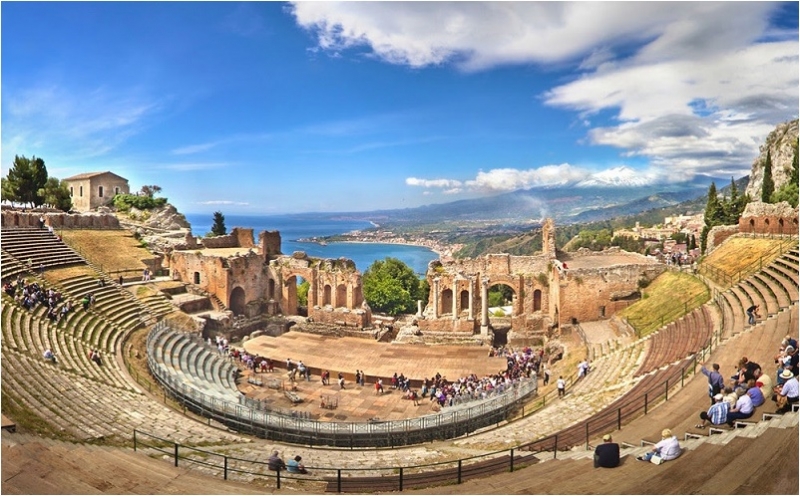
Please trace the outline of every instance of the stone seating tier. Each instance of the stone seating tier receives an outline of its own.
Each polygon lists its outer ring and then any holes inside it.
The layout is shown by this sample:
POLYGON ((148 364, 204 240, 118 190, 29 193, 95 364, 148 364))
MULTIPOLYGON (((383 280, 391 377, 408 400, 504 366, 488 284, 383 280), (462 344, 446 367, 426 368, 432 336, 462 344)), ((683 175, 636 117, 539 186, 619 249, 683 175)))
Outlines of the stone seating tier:
POLYGON ((23 263, 27 264, 30 259, 33 269, 37 269, 41 265, 48 267, 85 263, 84 259, 56 236, 45 229, 17 228, 3 228, 0 232, 3 248, 23 263))
POLYGON ((236 403, 239 399, 238 389, 229 387, 231 383, 228 377, 233 375, 235 367, 231 362, 220 355, 191 334, 163 332, 153 337, 156 363, 162 365, 165 371, 178 378, 198 392, 236 403))
POLYGON ((208 444, 224 442, 241 442, 245 439, 194 421, 166 408, 161 404, 144 395, 85 380, 78 376, 55 366, 42 366, 41 361, 12 351, 3 346, 3 390, 13 391, 13 396, 21 398, 27 409, 46 419, 57 428, 61 428, 80 439, 89 440, 104 436, 116 436, 122 440, 129 440, 133 429, 141 429, 161 437, 173 439, 183 444, 208 444), (34 381, 29 379, 31 370, 36 370, 39 377, 34 381))
POLYGON ((778 303, 779 308, 787 308, 791 303, 788 293, 785 288, 774 280, 766 276, 762 273, 757 273, 752 276, 752 280, 757 282, 762 286, 768 288, 778 303))
POLYGON ((739 284, 743 287, 751 294, 757 294, 763 303, 762 304, 762 314, 765 316, 776 314, 780 309, 780 303, 772 291, 761 283, 756 277, 751 277, 739 284))
POLYGON ((792 302, 798 302, 798 289, 797 284, 793 284, 790 278, 789 278, 782 272, 776 270, 772 267, 765 267, 761 272, 761 274, 775 281, 783 287, 792 302))

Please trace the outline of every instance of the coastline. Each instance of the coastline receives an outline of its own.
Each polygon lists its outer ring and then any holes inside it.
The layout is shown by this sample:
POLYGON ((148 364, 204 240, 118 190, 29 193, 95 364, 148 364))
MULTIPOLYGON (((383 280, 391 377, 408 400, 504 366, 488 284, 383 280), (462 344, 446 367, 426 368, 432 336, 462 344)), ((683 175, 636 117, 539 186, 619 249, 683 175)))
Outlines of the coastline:
POLYGON ((340 241, 329 241, 328 244, 338 243, 345 244, 384 244, 403 245, 428 249, 439 256, 440 258, 445 257, 452 257, 452 249, 447 248, 447 249, 422 243, 418 243, 407 241, 399 241, 385 240, 375 241, 353 240, 344 240, 340 241))

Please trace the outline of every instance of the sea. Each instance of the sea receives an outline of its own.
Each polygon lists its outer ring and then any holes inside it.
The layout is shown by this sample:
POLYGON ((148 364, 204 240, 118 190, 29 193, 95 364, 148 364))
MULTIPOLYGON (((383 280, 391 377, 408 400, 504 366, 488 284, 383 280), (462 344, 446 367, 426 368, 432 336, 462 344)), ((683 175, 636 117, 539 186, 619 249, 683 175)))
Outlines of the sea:
MULTIPOLYGON (((234 227, 253 228, 256 243, 259 232, 266 230, 271 231, 278 230, 281 235, 281 250, 283 254, 290 255, 296 251, 302 251, 313 257, 337 259, 342 257, 353 260, 357 269, 363 273, 373 262, 390 257, 400 259, 421 276, 425 274, 429 262, 439 258, 437 254, 428 248, 416 246, 380 243, 364 243, 330 242, 325 245, 314 242, 300 242, 299 239, 304 239, 348 233, 373 227, 371 223, 364 220, 334 219, 318 214, 287 214, 283 215, 255 216, 251 215, 225 215, 225 225, 229 233, 234 227)), ((192 227, 192 233, 196 236, 202 236, 211 231, 214 217, 210 214, 184 214, 192 227)))

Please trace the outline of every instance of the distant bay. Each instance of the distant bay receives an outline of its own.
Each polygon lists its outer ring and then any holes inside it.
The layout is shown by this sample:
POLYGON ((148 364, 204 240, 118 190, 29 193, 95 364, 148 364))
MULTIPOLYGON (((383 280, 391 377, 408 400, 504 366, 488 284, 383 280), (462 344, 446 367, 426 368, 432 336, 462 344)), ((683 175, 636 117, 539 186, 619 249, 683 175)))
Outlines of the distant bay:
MULTIPOLYGON (((225 215, 225 224, 229 232, 234 227, 253 228, 256 243, 258 233, 265 230, 280 232, 282 242, 281 251, 288 256, 295 251, 303 251, 313 257, 336 259, 342 257, 353 260, 358 270, 363 273, 374 261, 390 257, 400 259, 420 275, 425 275, 429 261, 439 258, 437 254, 428 248, 408 245, 376 243, 339 243, 331 242, 326 245, 310 242, 298 242, 299 239, 328 236, 348 233, 373 227, 368 221, 331 219, 318 214, 289 214, 285 215, 256 216, 242 215, 225 215)), ((210 232, 213 221, 211 214, 185 214, 195 236, 202 236, 210 232)))

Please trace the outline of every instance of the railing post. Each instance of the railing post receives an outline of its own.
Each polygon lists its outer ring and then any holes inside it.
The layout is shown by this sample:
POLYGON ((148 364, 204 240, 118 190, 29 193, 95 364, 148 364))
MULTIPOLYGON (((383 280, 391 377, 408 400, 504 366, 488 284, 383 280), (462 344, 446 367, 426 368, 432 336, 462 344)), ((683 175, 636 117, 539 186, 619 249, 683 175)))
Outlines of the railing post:
POLYGON ((668 396, 669 382, 668 378, 665 382, 665 401, 668 401, 668 396))
POLYGON ((226 456, 224 456, 224 480, 227 480, 228 478, 228 457, 226 456))
POLYGON ((510 472, 513 472, 514 470, 514 448, 511 448, 510 453, 510 472))
POLYGON ((174 462, 174 466, 177 467, 178 467, 179 450, 179 446, 178 443, 175 443, 174 446, 174 458, 175 456, 174 462))
POLYGON ((457 478, 457 484, 461 484, 462 482, 462 459, 458 459, 457 478))
POLYGON ((400 467, 399 472, 399 490, 402 491, 403 491, 403 467, 400 467))
POLYGON ((589 421, 587 420, 585 424, 585 433, 586 439, 585 444, 587 451, 589 448, 589 421))
POLYGON ((681 372, 681 386, 683 389, 684 385, 684 381, 685 369, 686 368, 682 367, 681 372))
POLYGON ((136 433, 136 429, 134 429, 133 432, 133 448, 135 452, 137 449, 137 442, 136 433))
POLYGON ((280 472, 280 468, 278 468, 276 472, 276 477, 277 489, 280 489, 281 487, 280 472))
POLYGON ((342 478, 341 477, 341 469, 337 469, 337 492, 341 493, 342 492, 341 485, 342 478))
POLYGON ((644 406, 644 414, 647 415, 648 405, 648 395, 646 392, 644 396, 645 401, 644 406))
POLYGON ((557 459, 558 443, 558 434, 556 433, 554 437, 554 459, 557 459))
POLYGON ((619 431, 621 428, 621 408, 618 408, 617 413, 618 413, 617 418, 618 427, 617 428, 619 431))

